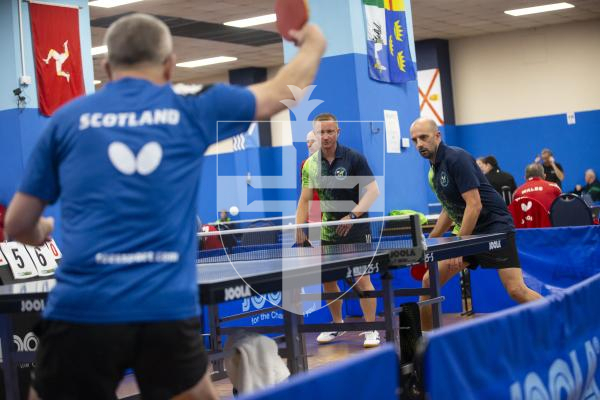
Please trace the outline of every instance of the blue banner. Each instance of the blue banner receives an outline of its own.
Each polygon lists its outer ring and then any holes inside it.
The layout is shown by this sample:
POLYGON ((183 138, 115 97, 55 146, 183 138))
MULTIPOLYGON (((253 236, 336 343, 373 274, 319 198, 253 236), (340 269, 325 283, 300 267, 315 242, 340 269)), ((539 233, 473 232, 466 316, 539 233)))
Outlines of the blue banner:
POLYGON ((598 296, 600 292, 600 273, 578 284, 536 302, 519 306, 482 318, 434 332, 429 336, 425 356, 425 384, 430 399, 508 399, 512 400, 579 399, 600 399, 598 359, 600 352, 600 310, 598 296))
MULTIPOLYGON (((544 295, 557 293, 600 272, 600 226, 583 226, 577 227, 531 229, 518 229, 515 234, 526 285, 544 295)), ((499 279, 496 271, 479 269, 471 273, 473 308, 476 313, 485 313, 498 311, 516 305, 514 301, 509 298, 499 279)))
POLYGON ((245 396, 238 397, 239 400, 278 400, 282 399, 291 400, 321 399, 334 400, 368 400, 372 399, 385 400, 397 400, 399 384, 399 364, 398 357, 392 345, 387 344, 381 347, 330 365, 293 376, 288 380, 268 389, 245 396))
POLYGON ((368 63, 370 79, 391 83, 402 83, 416 79, 416 73, 410 50, 410 40, 407 27, 404 0, 363 0, 366 18, 368 63))

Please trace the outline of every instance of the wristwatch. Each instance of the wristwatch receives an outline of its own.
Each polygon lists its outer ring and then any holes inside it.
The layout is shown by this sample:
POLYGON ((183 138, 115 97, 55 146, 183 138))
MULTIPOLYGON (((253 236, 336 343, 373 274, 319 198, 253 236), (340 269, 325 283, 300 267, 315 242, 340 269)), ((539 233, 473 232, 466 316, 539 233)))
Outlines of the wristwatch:
POLYGON ((351 212, 349 213, 350 219, 355 219, 359 217, 353 212, 351 212))

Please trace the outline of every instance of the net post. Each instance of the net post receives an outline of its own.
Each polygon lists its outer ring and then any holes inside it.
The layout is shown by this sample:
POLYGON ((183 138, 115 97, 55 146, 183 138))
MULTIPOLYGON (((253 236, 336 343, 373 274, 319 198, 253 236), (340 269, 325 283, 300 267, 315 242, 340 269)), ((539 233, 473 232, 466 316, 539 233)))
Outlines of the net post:
POLYGON ((413 214, 409 216, 410 220, 411 232, 413 247, 422 247, 423 241, 423 233, 421 225, 419 216, 417 214, 413 214))

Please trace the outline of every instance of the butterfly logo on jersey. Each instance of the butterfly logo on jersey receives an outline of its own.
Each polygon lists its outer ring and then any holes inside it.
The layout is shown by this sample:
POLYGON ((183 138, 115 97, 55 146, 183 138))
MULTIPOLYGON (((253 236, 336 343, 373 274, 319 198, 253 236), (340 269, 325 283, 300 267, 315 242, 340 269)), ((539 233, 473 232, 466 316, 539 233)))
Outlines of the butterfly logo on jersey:
POLYGON ((526 203, 522 203, 521 206, 522 211, 525 212, 529 211, 532 207, 532 202, 530 201, 526 203))
POLYGON ((161 162, 163 153, 162 148, 159 143, 155 142, 146 143, 140 150, 136 156, 130 148, 125 144, 121 142, 112 142, 108 148, 108 155, 111 162, 118 171, 125 175, 132 175, 137 172, 141 175, 148 175, 152 173, 157 169, 161 162))

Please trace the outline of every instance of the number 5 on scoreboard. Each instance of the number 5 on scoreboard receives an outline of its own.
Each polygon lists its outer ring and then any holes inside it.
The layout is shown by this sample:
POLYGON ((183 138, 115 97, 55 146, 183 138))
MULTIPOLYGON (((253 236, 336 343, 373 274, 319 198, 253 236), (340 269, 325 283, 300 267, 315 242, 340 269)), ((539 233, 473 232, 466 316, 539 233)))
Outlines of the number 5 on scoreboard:
POLYGON ((0 244, 0 247, 8 262, 13 274, 14 279, 25 279, 37 276, 38 274, 35 265, 24 246, 20 243, 16 242, 8 242, 0 244))

